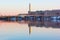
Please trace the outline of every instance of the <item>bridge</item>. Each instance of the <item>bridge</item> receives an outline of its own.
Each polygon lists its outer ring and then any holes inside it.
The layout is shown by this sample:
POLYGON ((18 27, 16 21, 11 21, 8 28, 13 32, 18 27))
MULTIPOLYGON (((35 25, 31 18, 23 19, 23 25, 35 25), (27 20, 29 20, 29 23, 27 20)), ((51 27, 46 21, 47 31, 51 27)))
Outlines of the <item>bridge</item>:
POLYGON ((21 24, 26 23, 27 23, 29 27, 29 35, 31 32, 31 26, 42 27, 50 28, 48 27, 56 28, 60 28, 60 10, 52 10, 46 11, 48 10, 44 11, 31 11, 31 5, 29 3, 29 9, 28 13, 24 14, 20 14, 12 16, 0 16, 0 21, 9 22, 14 22, 23 23, 21 24))

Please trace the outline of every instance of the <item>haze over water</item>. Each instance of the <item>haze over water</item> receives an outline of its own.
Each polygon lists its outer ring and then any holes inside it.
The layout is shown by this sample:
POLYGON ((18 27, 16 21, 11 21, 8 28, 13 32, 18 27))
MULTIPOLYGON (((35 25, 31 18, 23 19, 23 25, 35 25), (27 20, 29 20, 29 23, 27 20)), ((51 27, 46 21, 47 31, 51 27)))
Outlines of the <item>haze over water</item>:
POLYGON ((0 40, 60 40, 60 29, 57 29, 53 28, 55 29, 51 28, 46 28, 36 27, 32 27, 32 31, 30 35, 29 34, 29 28, 27 24, 20 24, 16 22, 9 22, 11 23, 7 22, 0 22, 0 40))
MULTIPOLYGON (((22 24, 15 22, 0 22, 0 40, 60 40, 60 28, 46 28, 42 27, 44 28, 38 27, 32 27, 32 31, 30 35, 29 34, 29 29, 28 24, 22 24)), ((32 11, 41 10, 49 10, 56 9, 60 9, 60 0, 0 0, 0 16, 5 15, 3 16, 8 15, 16 15, 24 13, 28 13, 28 8, 29 10, 28 6, 30 2, 32 5, 32 11)))

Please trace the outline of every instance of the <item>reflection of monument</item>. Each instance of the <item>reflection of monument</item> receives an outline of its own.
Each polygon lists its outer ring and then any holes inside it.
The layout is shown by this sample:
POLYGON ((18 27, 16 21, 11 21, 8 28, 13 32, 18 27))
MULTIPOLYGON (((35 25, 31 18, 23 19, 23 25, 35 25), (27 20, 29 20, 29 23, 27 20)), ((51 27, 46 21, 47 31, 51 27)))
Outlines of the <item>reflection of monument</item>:
MULTIPOLYGON (((31 11, 31 4, 29 2, 29 15, 31 11)), ((29 35, 31 32, 31 26, 29 26, 29 35)))

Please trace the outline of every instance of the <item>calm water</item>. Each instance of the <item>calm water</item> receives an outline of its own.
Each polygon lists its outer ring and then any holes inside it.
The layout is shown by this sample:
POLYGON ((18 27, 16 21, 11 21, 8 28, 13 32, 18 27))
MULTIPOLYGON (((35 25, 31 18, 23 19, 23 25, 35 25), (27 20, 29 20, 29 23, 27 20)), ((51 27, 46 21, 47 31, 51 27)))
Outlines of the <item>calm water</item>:
POLYGON ((9 22, 11 23, 5 22, 0 22, 0 40, 60 40, 60 29, 56 29, 54 28, 55 29, 51 28, 44 28, 36 27, 32 27, 32 30, 30 31, 32 31, 30 35, 29 36, 29 31, 28 24, 21 24, 17 23, 13 22, 15 23, 9 22))

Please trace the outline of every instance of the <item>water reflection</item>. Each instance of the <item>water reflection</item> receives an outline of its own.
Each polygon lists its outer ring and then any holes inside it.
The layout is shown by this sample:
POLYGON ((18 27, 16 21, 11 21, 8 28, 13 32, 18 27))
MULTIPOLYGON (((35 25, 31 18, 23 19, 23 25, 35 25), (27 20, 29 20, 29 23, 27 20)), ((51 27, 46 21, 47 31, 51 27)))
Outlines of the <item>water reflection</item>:
POLYGON ((49 27, 56 28, 60 28, 60 20, 49 20, 45 21, 35 22, 29 23, 29 26, 41 27, 49 27))
MULTIPOLYGON (((46 28, 42 27, 42 29, 40 25, 40 27, 37 27, 33 26, 35 27, 31 26, 31 34, 29 36, 29 29, 28 24, 20 24, 16 22, 0 22, 0 40, 60 40, 60 29, 58 28, 59 29, 53 28, 46 28)), ((45 22, 45 24, 46 24, 46 23, 45 22)), ((53 24, 53 23, 52 22, 52 24, 53 24)))

